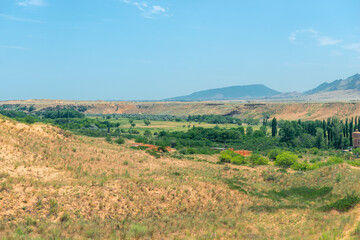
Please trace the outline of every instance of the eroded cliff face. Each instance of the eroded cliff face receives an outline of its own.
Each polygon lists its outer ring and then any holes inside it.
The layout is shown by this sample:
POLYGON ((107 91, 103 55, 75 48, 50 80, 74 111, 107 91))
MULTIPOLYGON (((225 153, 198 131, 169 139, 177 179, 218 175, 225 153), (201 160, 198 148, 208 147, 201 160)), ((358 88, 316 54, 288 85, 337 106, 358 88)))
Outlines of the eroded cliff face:
POLYGON ((257 118, 261 118, 265 116, 275 117, 286 120, 295 120, 299 119, 308 120, 320 120, 335 116, 342 119, 355 116, 360 115, 360 102, 342 102, 320 103, 255 103, 233 102, 116 102, 94 101, 74 101, 52 100, 27 100, 25 101, 10 101, 0 102, 0 107, 5 105, 10 106, 34 106, 37 111, 48 109, 75 108, 82 111, 87 114, 143 114, 174 115, 178 116, 195 115, 212 114, 227 115, 242 118, 248 117, 257 118))

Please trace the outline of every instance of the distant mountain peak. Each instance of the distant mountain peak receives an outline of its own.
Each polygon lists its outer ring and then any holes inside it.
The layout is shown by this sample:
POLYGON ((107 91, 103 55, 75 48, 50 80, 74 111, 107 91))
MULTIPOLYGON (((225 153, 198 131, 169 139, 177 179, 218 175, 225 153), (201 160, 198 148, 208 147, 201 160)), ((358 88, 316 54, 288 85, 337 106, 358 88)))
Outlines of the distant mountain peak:
POLYGON ((345 79, 342 79, 336 80, 330 83, 326 82, 321 84, 317 87, 308 91, 305 92, 306 95, 314 94, 322 92, 338 91, 345 90, 355 90, 360 91, 360 74, 356 73, 356 74, 345 79))
POLYGON ((298 100, 311 99, 317 99, 318 95, 328 100, 331 99, 344 99, 345 95, 351 99, 360 99, 360 74, 358 73, 345 79, 339 79, 332 82, 324 82, 315 88, 302 93, 294 91, 295 92, 280 92, 270 88, 262 84, 254 84, 211 89, 195 92, 189 95, 166 99, 164 101, 196 101, 229 100, 245 100, 268 99, 294 99, 298 100))
POLYGON ((232 86, 228 87, 211 89, 195 92, 189 95, 172 98, 165 100, 172 101, 196 101, 217 100, 230 100, 253 99, 258 99, 270 97, 281 93, 268 87, 263 84, 250 84, 252 85, 232 86))

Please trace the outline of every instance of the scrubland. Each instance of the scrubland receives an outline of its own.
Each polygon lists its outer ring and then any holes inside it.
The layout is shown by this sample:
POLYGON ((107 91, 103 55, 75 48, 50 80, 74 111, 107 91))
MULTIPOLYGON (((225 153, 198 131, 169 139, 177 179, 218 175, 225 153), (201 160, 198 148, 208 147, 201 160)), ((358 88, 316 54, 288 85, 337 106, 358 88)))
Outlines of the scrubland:
POLYGON ((103 139, 78 136, 49 125, 41 124, 26 125, 1 117, 0 125, 0 239, 7 239, 324 239, 360 239, 360 208, 355 206, 348 211, 343 211, 325 207, 339 200, 354 195, 360 191, 360 169, 345 163, 324 167, 308 172, 296 172, 292 170, 281 170, 273 165, 252 167, 227 164, 218 164, 218 156, 197 155, 189 157, 177 157, 173 154, 162 154, 161 158, 156 158, 143 151, 130 148, 131 142, 120 145, 107 142, 103 139))

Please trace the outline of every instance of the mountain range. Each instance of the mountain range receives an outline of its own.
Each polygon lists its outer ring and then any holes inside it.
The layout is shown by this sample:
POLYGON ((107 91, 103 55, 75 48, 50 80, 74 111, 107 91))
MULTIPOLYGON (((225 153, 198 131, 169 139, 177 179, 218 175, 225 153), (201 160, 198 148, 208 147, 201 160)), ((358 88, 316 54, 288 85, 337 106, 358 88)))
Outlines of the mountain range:
POLYGON ((188 95, 165 99, 165 101, 200 101, 223 100, 240 100, 273 99, 305 100, 360 100, 360 74, 356 74, 345 79, 340 79, 329 83, 327 82, 321 84, 316 88, 303 92, 280 92, 270 88, 262 84, 257 84, 238 86, 233 86, 206 90, 195 92, 189 95, 188 95))

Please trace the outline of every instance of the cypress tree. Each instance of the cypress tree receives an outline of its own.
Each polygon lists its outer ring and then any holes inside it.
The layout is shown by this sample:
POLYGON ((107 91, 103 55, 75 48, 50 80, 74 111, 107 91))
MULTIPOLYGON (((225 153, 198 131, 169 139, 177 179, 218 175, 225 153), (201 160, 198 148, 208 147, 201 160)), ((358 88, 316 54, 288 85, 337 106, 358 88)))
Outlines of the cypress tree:
POLYGON ((327 131, 326 122, 327 121, 323 120, 323 132, 325 140, 326 138, 326 133, 327 131))
POLYGON ((327 132, 328 142, 330 145, 331 141, 331 120, 329 117, 327 120, 327 132))
POLYGON ((352 118, 349 125, 349 134, 350 146, 354 145, 353 144, 352 134, 353 130, 354 122, 353 123, 354 119, 352 118))
POLYGON ((354 131, 357 129, 358 129, 358 117, 356 116, 355 118, 354 131))
POLYGON ((275 137, 277 134, 277 121, 275 117, 274 117, 272 121, 272 137, 275 137))

